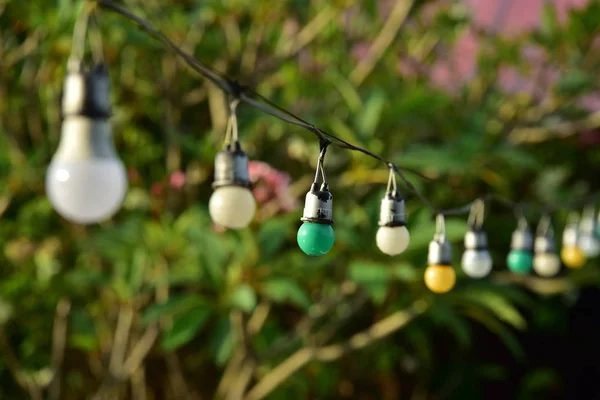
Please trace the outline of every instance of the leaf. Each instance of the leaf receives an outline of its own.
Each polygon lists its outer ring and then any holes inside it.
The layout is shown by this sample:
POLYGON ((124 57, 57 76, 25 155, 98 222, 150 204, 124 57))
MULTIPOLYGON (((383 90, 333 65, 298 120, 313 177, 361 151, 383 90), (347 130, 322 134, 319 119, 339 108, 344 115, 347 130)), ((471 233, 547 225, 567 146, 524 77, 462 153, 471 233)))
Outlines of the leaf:
POLYGON ((231 297, 230 300, 231 305, 244 311, 249 312, 253 310, 256 306, 257 302, 257 298, 255 290, 249 285, 245 283, 243 283, 236 288, 231 297))
POLYGON ((217 322, 210 341, 210 346, 215 362, 219 366, 224 365, 229 358, 233 349, 235 343, 230 321, 228 317, 221 317, 217 322))
POLYGON ((387 100, 385 92, 377 90, 372 92, 365 104, 360 114, 358 115, 357 122, 358 131, 362 134, 363 137, 372 137, 376 131, 378 125, 382 114, 383 108, 387 100))
POLYGON ((356 261, 351 263, 348 269, 349 278, 357 283, 386 283, 392 280, 393 276, 390 268, 381 264, 367 261, 356 261))
POLYGON ((163 337, 161 345, 162 348, 167 351, 171 351, 176 349, 189 342, 202 328, 207 322, 211 314, 211 310, 208 308, 200 308, 196 307, 175 317, 171 327, 163 337))
POLYGON ((179 313, 187 311, 193 308, 199 308, 207 305, 206 301, 203 297, 196 294, 191 294, 187 295, 172 295, 167 302, 154 304, 148 307, 145 311, 142 318, 143 323, 147 325, 158 320, 160 317, 171 317, 179 313))
POLYGON ((390 287, 391 282, 394 276, 394 272, 390 267, 366 261, 358 261, 350 264, 348 272, 349 278, 363 287, 375 304, 382 304, 386 297, 390 287))
POLYGON ((300 285, 300 284, 290 279, 284 278, 275 278, 265 282, 262 286, 262 293, 267 297, 277 302, 284 302, 288 301, 304 309, 308 309, 312 303, 310 297, 300 285))
POLYGON ((262 259, 267 260, 273 258, 286 242, 288 230, 290 226, 290 222, 289 218, 272 218, 262 223, 258 233, 258 240, 262 251, 261 256, 262 259))
POLYGON ((471 345, 471 333, 465 320, 459 316, 457 314, 448 304, 441 302, 435 302, 429 311, 432 318, 435 322, 443 326, 451 331, 457 339, 460 345, 464 347, 471 345))
POLYGON ((496 317, 518 329, 524 329, 526 326, 526 321, 517 308, 512 305, 507 299, 495 293, 489 292, 470 290, 470 291, 458 293, 452 296, 453 299, 459 299, 465 305, 477 305, 485 308, 492 312, 496 317))
POLYGON ((464 313, 482 324, 492 332, 498 335, 500 339, 516 358, 522 362, 525 358, 525 354, 523 349, 518 340, 510 330, 505 325, 501 324, 498 320, 479 310, 470 309, 464 313))
POLYGON ((90 315, 85 310, 75 309, 71 311, 69 318, 69 327, 70 331, 69 338, 69 342, 72 347, 86 351, 94 351, 99 345, 99 341, 94 322, 90 315))

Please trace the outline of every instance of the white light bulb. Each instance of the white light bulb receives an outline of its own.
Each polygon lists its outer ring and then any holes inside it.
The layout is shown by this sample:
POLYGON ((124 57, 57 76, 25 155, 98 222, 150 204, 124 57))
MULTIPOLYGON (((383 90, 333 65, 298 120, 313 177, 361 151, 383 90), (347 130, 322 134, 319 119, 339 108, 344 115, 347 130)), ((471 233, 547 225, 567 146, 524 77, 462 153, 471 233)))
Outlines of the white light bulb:
POLYGON ((591 233, 581 234, 578 241, 578 245, 588 258, 592 258, 597 257, 600 253, 600 240, 593 236, 593 232, 589 232, 591 233))
POLYGON ((533 264, 533 268, 535 272, 539 275, 543 277, 552 277, 558 274, 561 268, 561 263, 559 258, 557 254, 553 253, 536 253, 534 257, 533 264))
POLYGON ((392 256, 397 255, 405 251, 409 244, 410 240, 410 236, 409 232, 405 226, 381 226, 378 230, 376 236, 376 242, 379 249, 385 254, 392 256))
POLYGON ((256 206, 255 200, 253 195, 249 189, 245 187, 232 185, 219 187, 213 193, 209 201, 209 210, 212 220, 217 224, 224 227, 232 229, 241 229, 247 227, 254 217, 256 206))
POLYGON ((56 211, 66 219, 71 221, 85 224, 99 222, 110 218, 118 211, 124 199, 127 189, 127 175, 124 165, 118 158, 113 148, 110 124, 105 120, 92 119, 84 116, 68 116, 63 122, 59 146, 48 169, 46 177, 46 189, 49 199, 56 211))
POLYGON ((462 268, 466 275, 473 278, 482 278, 488 275, 492 270, 492 258, 487 250, 480 250, 468 249, 463 253, 462 260, 462 268))

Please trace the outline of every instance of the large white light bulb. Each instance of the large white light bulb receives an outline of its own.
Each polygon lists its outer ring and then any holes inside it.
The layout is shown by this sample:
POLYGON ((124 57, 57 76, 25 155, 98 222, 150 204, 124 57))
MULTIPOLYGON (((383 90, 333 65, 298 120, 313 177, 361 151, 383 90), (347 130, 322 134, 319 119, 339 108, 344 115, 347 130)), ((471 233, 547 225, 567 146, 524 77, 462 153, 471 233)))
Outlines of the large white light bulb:
POLYGON ((410 242, 410 236, 409 232, 405 226, 381 226, 378 230, 376 236, 376 243, 379 249, 385 254, 392 256, 398 255, 406 250, 410 242))
POLYGON ((462 268, 466 275, 473 278, 482 278, 488 275, 492 270, 493 265, 490 253, 486 250, 467 249, 463 254, 462 259, 462 268))
POLYGON ((109 122, 110 110, 109 79, 106 69, 101 65, 89 71, 84 71, 81 65, 72 66, 65 80, 62 107, 64 118, 61 129, 61 135, 58 148, 49 166, 46 177, 46 191, 50 201, 58 213, 70 221, 85 224, 103 221, 110 218, 118 211, 127 191, 127 177, 125 168, 115 152, 112 140, 112 130, 109 122))
POLYGON ((539 275, 543 277, 552 277, 558 274, 561 268, 561 263, 559 258, 557 254, 553 253, 536 253, 534 257, 533 264, 533 268, 535 272, 539 275))
POLYGON ((215 223, 221 226, 232 229, 241 229, 247 227, 254 217, 256 206, 255 200, 253 194, 248 188, 241 186, 224 186, 216 188, 209 201, 209 212, 212 219, 215 223))
POLYGON ((228 145, 215 156, 215 178, 213 183, 214 191, 209 201, 209 212, 212 219, 216 224, 229 229, 241 229, 247 227, 254 217, 256 207, 256 203, 250 188, 250 183, 248 171, 248 158, 242 150, 239 141, 228 145))
POLYGON ((57 212, 70 221, 84 224, 98 222, 108 219, 118 211, 124 199, 127 189, 127 177, 125 167, 112 150, 111 131, 109 122, 94 120, 84 117, 70 117, 63 122, 61 138, 58 150, 53 158, 46 175, 46 190, 49 198, 57 212))
POLYGON ((588 232, 590 233, 581 234, 578 240, 578 245, 588 258, 592 258, 597 257, 600 253, 600 241, 594 236, 593 232, 588 232))
MULTIPOLYGON (((376 242, 377 246, 383 253, 391 256, 395 256, 405 251, 410 243, 410 235, 406 225, 406 216, 405 203, 397 189, 393 189, 388 185, 388 191, 381 201, 380 209, 379 228, 376 234, 376 242)), ((391 171, 391 177, 393 177, 393 171, 391 171)))

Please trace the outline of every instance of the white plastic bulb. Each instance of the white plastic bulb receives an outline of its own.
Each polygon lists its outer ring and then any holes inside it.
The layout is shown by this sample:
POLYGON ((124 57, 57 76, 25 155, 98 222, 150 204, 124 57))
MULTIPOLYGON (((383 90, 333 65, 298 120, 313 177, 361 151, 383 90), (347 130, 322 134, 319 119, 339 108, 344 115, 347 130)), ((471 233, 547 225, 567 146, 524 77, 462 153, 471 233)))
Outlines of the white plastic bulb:
POLYGON ((385 254, 392 256, 398 255, 406 250, 410 242, 410 236, 409 232, 405 226, 381 226, 378 230, 376 236, 376 243, 379 249, 385 254))
POLYGON ((600 253, 600 241, 591 233, 588 234, 581 234, 578 241, 578 245, 588 258, 592 258, 597 257, 600 253))
POLYGON ((488 275, 492 270, 492 258, 487 250, 478 250, 468 249, 463 253, 462 260, 462 268, 466 275, 472 278, 482 278, 488 275))
POLYGON ((249 189, 245 187, 232 185, 219 187, 213 193, 209 201, 209 212, 212 219, 217 225, 231 229, 241 229, 247 227, 252 220, 254 216, 256 208, 256 203, 253 195, 249 189))
POLYGON ((535 272, 539 275, 543 277, 552 277, 558 274, 561 268, 561 263, 559 258, 557 254, 553 253, 543 253, 539 254, 535 254, 533 262, 533 268, 535 272))
POLYGON ((85 224, 100 222, 113 216, 119 209, 125 197, 128 183, 126 171, 124 166, 117 156, 113 148, 111 126, 106 120, 93 119, 83 116, 69 116, 63 121, 59 147, 52 160, 46 175, 46 189, 49 199, 56 211, 66 219, 75 222, 85 224))

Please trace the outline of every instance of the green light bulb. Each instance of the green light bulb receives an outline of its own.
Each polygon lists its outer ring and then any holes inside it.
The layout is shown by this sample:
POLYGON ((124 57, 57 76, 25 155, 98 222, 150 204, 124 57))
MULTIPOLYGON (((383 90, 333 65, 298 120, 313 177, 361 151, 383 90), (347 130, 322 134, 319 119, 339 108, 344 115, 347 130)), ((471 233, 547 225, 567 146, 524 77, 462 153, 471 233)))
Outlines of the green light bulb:
POLYGON ((512 250, 508 255, 507 260, 508 268, 513 272, 519 274, 526 274, 530 273, 533 267, 533 257, 531 253, 527 251, 521 250, 512 250))
POLYGON ((297 242, 302 251, 308 255, 313 256, 320 256, 326 254, 333 246, 335 238, 333 227, 329 224, 324 224, 309 222, 305 222, 300 227, 297 234, 297 242))

